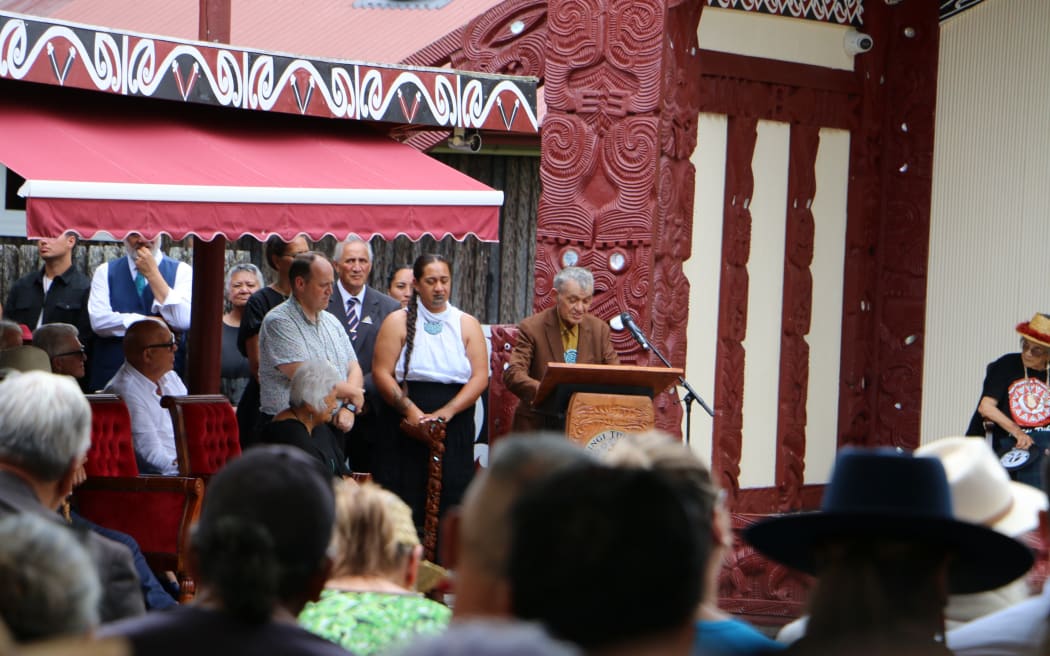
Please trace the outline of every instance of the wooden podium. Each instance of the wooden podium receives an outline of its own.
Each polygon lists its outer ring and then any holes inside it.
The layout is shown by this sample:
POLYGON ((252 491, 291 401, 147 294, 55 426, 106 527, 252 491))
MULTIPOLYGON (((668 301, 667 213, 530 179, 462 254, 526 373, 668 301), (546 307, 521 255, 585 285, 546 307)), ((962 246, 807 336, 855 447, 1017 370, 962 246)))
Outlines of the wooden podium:
POLYGON ((572 364, 551 362, 534 397, 533 406, 548 416, 564 417, 564 427, 567 438, 589 449, 605 450, 623 433, 645 431, 654 428, 655 420, 652 397, 676 383, 683 373, 683 369, 673 368, 620 365, 572 364))

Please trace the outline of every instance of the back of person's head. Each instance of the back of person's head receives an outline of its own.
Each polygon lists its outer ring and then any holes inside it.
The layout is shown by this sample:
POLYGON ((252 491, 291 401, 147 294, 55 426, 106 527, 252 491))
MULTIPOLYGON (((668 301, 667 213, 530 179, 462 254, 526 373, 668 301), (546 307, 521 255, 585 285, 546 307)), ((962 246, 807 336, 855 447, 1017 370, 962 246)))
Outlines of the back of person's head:
POLYGON ((326 360, 307 360, 300 365, 292 377, 289 388, 289 404, 293 409, 308 405, 319 412, 325 409, 325 398, 331 393, 334 386, 344 379, 332 363, 326 360))
POLYGON ((74 379, 43 372, 12 373, 0 383, 0 462, 16 466, 41 481, 51 482, 60 479, 87 451, 90 445, 91 417, 90 406, 74 379))
POLYGON ((7 371, 25 372, 36 371, 51 372, 51 361, 47 352, 40 348, 30 345, 23 345, 0 351, 0 369, 7 371))
POLYGON ((512 510, 512 537, 509 566, 512 606, 517 617, 542 622, 555 637, 571 641, 588 651, 633 645, 650 647, 666 640, 681 640, 682 635, 691 635, 691 621, 701 595, 704 562, 698 530, 699 512, 691 495, 659 472, 594 466, 572 468, 556 474, 522 495, 512 510))
POLYGON ((333 576, 381 576, 401 585, 403 581, 401 574, 407 560, 422 548, 412 520, 411 509, 396 495, 372 483, 359 484, 339 483, 336 487, 336 520, 332 543, 335 548, 333 576))
POLYGON ((19 346, 23 345, 23 332, 19 323, 6 319, 0 319, 0 350, 10 349, 19 346))
POLYGON ((328 572, 329 562, 326 555, 334 520, 334 497, 330 477, 316 459, 297 448, 284 446, 260 446, 249 450, 225 466, 209 483, 200 519, 194 530, 192 542, 201 584, 216 593, 225 611, 247 621, 262 622, 271 617, 276 607, 280 604, 296 615, 303 605, 318 593, 328 572))
POLYGON ((87 634, 99 623, 98 606, 101 595, 101 586, 93 562, 70 529, 32 513, 18 513, 0 520, 0 615, 18 643, 45 638, 87 634))
POLYGON ((488 468, 475 476, 463 499, 459 549, 463 559, 494 577, 506 577, 510 538, 510 527, 506 519, 512 505, 524 490, 563 468, 593 463, 592 455, 560 434, 537 432, 513 434, 504 437, 494 446, 488 468))
POLYGON ((475 620, 455 623, 439 635, 419 640, 401 652, 398 656, 580 656, 581 652, 573 645, 552 639, 540 626, 530 623, 510 621, 487 621, 475 620))

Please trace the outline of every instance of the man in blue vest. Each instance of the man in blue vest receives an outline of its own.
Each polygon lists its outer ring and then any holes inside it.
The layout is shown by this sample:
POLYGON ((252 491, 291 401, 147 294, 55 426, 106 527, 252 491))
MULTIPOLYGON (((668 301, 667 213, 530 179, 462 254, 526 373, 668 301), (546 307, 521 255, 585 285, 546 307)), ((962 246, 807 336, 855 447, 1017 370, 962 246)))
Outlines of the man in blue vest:
POLYGON ((137 233, 130 233, 124 240, 126 255, 110 262, 101 264, 95 271, 92 280, 88 308, 92 328, 97 336, 91 367, 89 388, 93 390, 103 389, 125 360, 122 344, 126 329, 136 322, 151 316, 160 318, 167 323, 179 341, 175 369, 180 376, 184 374, 185 350, 184 333, 189 329, 191 312, 192 270, 189 265, 165 256, 159 249, 159 236, 149 240, 137 233))

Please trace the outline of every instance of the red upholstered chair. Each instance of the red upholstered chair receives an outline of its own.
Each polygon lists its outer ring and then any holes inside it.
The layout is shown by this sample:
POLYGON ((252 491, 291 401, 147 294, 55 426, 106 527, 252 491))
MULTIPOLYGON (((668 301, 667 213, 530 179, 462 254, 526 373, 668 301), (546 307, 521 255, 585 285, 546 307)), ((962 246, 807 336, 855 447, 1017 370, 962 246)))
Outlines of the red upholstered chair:
POLYGON ((157 572, 172 571, 179 580, 182 601, 191 599, 195 591, 194 583, 188 574, 188 549, 190 529, 200 515, 205 483, 199 478, 172 476, 140 476, 133 450, 130 418, 126 406, 119 396, 108 394, 87 395, 92 409, 92 444, 85 467, 88 477, 74 492, 74 506, 81 515, 99 525, 129 534, 137 541, 150 566, 157 572))
POLYGON ((503 383, 502 377, 504 369, 508 366, 518 332, 516 324, 490 325, 491 335, 491 351, 490 368, 491 372, 488 391, 489 398, 488 411, 488 432, 489 448, 491 449, 498 439, 512 430, 513 416, 519 400, 503 383))
POLYGON ((218 472, 229 460, 241 454, 238 426, 234 409, 225 396, 219 395, 162 396, 161 404, 170 411, 174 428, 179 475, 208 478, 218 472))

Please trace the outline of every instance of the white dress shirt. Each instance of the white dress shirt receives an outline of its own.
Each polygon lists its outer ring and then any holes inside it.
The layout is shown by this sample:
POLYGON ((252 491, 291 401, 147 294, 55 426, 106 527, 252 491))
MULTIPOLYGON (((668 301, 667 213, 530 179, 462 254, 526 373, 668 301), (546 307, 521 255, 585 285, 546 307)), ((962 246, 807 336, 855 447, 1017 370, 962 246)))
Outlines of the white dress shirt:
MULTIPOLYGON (((88 305, 88 310, 92 328, 97 335, 105 337, 122 337, 130 325, 147 317, 137 313, 128 313, 114 312, 111 306, 108 282, 108 269, 110 262, 99 264, 93 275, 88 305)), ((176 271, 175 280, 164 302, 154 300, 151 311, 158 314, 177 332, 189 331, 191 315, 192 281, 192 268, 184 262, 179 262, 176 271)), ((132 278, 136 276, 137 270, 132 259, 128 258, 132 278)), ((167 257, 162 253, 158 253, 157 266, 167 257)))
POLYGON ((170 371, 161 378, 159 395, 158 386, 131 365, 125 362, 106 386, 105 392, 120 395, 128 408, 131 420, 133 446, 141 474, 177 475, 178 471, 176 460, 176 451, 173 426, 169 411, 160 405, 161 395, 187 395, 187 390, 182 381, 174 371, 170 371))

